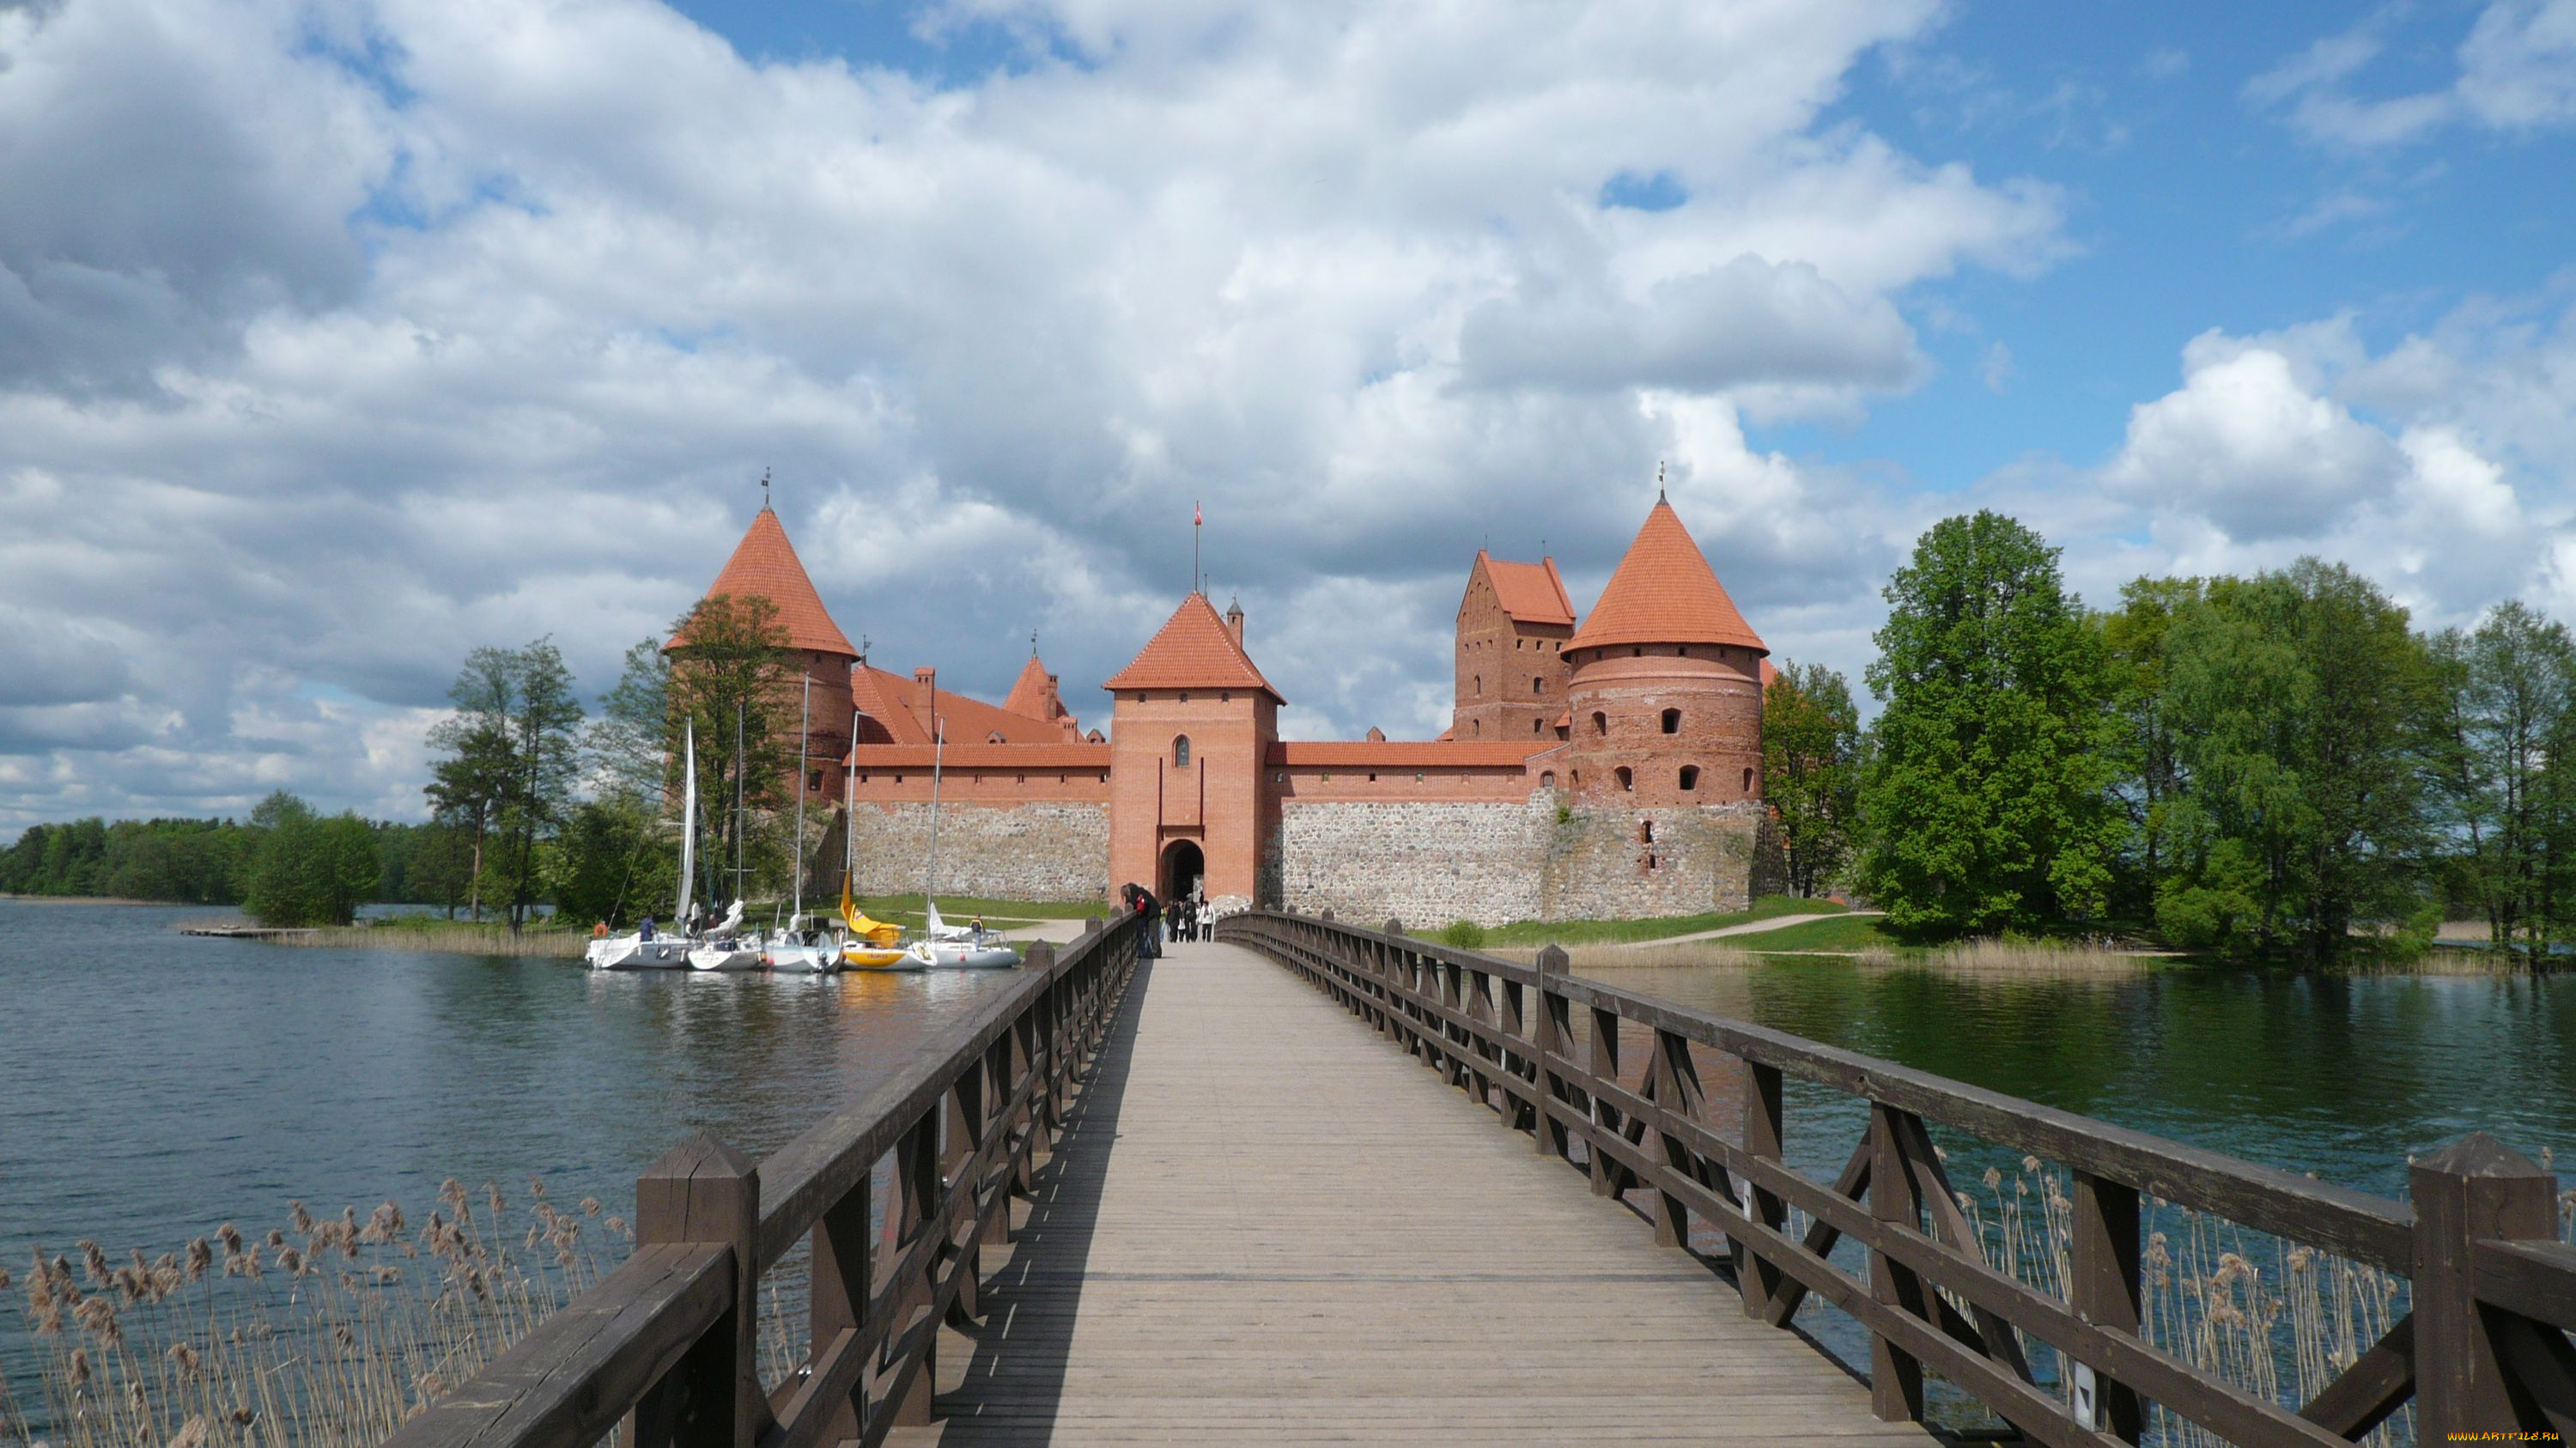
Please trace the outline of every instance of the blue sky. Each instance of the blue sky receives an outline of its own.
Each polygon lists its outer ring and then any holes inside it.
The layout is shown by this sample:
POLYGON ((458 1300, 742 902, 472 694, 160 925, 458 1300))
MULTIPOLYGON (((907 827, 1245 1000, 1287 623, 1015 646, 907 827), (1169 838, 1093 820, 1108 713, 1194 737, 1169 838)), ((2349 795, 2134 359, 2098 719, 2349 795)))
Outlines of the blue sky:
POLYGON ((2576 0, 2429 0, 2414 5, 2050 6, 1964 0, 1505 0, 1445 9, 1372 0, 867 0, 669 6, 658 0, 0 0, 0 550, 0 832, 77 813, 238 813, 272 787, 397 818, 419 814, 427 731, 468 648, 553 636, 590 692, 705 588, 756 505, 762 469, 836 619, 884 665, 998 697, 1037 634, 1079 712, 1187 588, 1190 505, 1204 502, 1212 589, 1241 595, 1294 736, 1432 735, 1447 719, 1449 625, 1473 549, 1558 556, 1581 606, 1608 575, 1666 469, 1676 507, 1775 656, 1864 668, 1887 574, 1934 518, 1994 506, 2044 531, 2088 599, 2142 573, 2257 570, 2315 552, 2370 574, 2430 628, 2466 623, 2507 595, 2576 618, 2576 0))

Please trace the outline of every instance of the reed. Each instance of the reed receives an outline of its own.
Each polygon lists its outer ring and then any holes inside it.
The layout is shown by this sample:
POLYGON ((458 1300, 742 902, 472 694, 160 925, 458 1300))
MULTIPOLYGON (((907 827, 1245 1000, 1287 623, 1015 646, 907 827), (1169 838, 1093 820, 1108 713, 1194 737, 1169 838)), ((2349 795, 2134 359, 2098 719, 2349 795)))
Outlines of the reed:
POLYGON ((236 920, 182 922, 178 927, 232 927, 265 943, 291 946, 443 952, 490 956, 577 958, 584 956, 590 937, 579 930, 550 928, 525 929, 514 933, 504 924, 476 924, 396 918, 366 924, 338 927, 319 927, 255 934, 236 920))
MULTIPOLYGON (((1977 939, 1918 951, 1865 950, 1856 954, 1819 956, 1871 970, 1929 970, 1971 977, 2003 979, 2113 980, 2129 978, 2167 963, 2164 956, 2084 944, 1977 939)), ((1759 936, 1658 946, 1571 949, 1568 964, 1575 973, 1662 968, 1751 968, 1785 958, 1759 949, 1759 936)), ((1534 950, 1509 950, 1496 953, 1526 962, 1534 958, 1534 950)))
POLYGON ((390 1200, 361 1221, 353 1207, 318 1219, 297 1202, 284 1226, 247 1237, 231 1223, 154 1258, 137 1249, 119 1264, 94 1242, 78 1243, 79 1260, 37 1250, 15 1295, 25 1337, 6 1357, 33 1365, 30 1399, 22 1402, 0 1374, 0 1438, 60 1448, 367 1448, 453 1388, 599 1278, 632 1238, 627 1224, 587 1198, 571 1211, 557 1210, 534 1180, 525 1206, 513 1209, 495 1183, 474 1194, 452 1179, 418 1230, 390 1200))

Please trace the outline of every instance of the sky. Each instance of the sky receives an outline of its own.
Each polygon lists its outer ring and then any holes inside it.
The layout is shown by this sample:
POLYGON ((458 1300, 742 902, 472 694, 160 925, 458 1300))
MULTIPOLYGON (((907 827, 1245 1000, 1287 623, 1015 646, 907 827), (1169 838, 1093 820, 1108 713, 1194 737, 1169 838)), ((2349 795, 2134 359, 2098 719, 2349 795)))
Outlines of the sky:
POLYGON ((429 728, 467 649, 551 636, 593 696, 710 583, 772 478, 778 510, 837 620, 881 665, 998 699, 1037 642, 1087 723, 1108 715, 1098 688, 1190 589, 1194 503, 1212 597, 1239 597, 1290 737, 1431 736, 1447 723, 1453 618, 1474 551, 1557 560, 1587 607, 1666 479, 1671 500, 1775 658, 1865 668, 1888 574, 1936 518, 1995 507, 2045 533, 2090 603, 2137 575, 2257 570, 2314 553, 2368 573, 2430 628, 2467 624, 2508 595, 2576 617, 2576 0, 2076 6, 1984 0, 1299 0, 685 0, 0 0, 0 836, 73 815, 240 814, 273 788, 384 818, 420 818, 429 728))

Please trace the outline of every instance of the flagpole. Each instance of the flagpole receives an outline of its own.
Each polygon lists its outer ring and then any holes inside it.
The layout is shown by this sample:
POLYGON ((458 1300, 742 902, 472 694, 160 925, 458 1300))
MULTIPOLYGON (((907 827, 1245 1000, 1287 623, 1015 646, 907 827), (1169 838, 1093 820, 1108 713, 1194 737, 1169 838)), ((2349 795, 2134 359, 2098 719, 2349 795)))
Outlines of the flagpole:
POLYGON ((1203 523, 1203 514, 1199 503, 1194 500, 1193 511, 1193 592, 1203 592, 1203 572, 1200 555, 1200 541, 1203 523))

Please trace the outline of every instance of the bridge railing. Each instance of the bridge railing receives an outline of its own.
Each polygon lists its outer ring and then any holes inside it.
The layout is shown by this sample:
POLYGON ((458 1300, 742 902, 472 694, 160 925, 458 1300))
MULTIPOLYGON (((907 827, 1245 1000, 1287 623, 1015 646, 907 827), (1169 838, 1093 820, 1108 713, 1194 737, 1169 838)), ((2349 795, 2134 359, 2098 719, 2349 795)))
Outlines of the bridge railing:
POLYGON ((1269 911, 1221 921, 1218 938, 1258 950, 1303 976, 1553 1155, 1583 1167, 1602 1196, 1640 1192, 1661 1242, 1687 1245, 1694 1222, 1723 1236, 1746 1314, 1783 1328, 1811 1295, 1843 1309, 1870 1334, 1873 1407, 1882 1419, 1922 1419, 1927 1367, 1983 1403, 2031 1441, 2103 1446, 2138 1442, 2151 1404, 2232 1444, 2321 1445, 2355 1441, 2412 1401, 2420 1444, 2472 1433, 2548 1432, 2576 1442, 2576 1250, 2557 1241, 2556 1178, 2480 1133, 2412 1165, 2409 1203, 2385 1200, 1572 975, 1554 946, 1529 966, 1379 930, 1269 911), (2142 1196, 2204 1213, 2410 1279, 2412 1309, 2320 1391, 2292 1407, 2185 1360, 2143 1333, 2142 1196), (2071 1179, 2071 1251, 2062 1297, 1997 1266, 1951 1184, 1927 1123, 2062 1165, 2071 1179), (1868 1123, 1836 1181, 1828 1186, 1787 1166, 1784 1084, 1806 1081, 1867 1103, 1868 1123), (1694 1047, 1741 1061, 1741 1139, 1714 1131, 1694 1047), (2057 1384, 2036 1380, 2020 1337, 2052 1346, 2068 1369, 2057 1384), (1846 1238, 1867 1252, 1866 1276, 1844 1270, 1829 1255, 1846 1238), (1623 1060, 1623 1026, 1644 1058, 1623 1060))
POLYGON ((819 1443, 879 1443, 895 1425, 928 1422, 938 1329, 951 1315, 975 1316, 982 1244, 1004 1240, 1012 1195, 1028 1193, 1035 1150, 1057 1130, 1102 1041, 1137 958, 1137 923, 1129 916, 1061 948, 1033 946, 1021 972, 917 1058, 758 1163, 704 1133, 681 1144, 638 1178, 634 1255, 387 1441, 390 1448, 588 1448, 616 1429, 622 1448, 806 1448, 819 1443), (761 1277, 801 1242, 812 1245, 809 1354, 774 1393, 762 1387, 755 1345, 761 1277), (880 1175, 892 1181, 887 1201, 871 1202, 880 1175))

